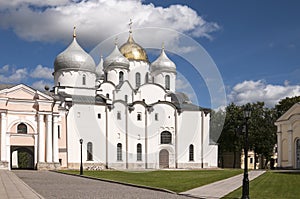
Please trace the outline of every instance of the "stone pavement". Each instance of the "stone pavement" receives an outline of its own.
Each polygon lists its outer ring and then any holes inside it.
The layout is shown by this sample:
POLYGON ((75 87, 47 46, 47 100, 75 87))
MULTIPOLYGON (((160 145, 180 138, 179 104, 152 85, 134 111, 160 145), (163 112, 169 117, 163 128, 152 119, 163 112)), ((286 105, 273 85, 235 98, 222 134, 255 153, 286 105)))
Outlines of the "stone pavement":
MULTIPOLYGON (((196 198, 211 199, 221 198, 242 186, 243 174, 239 174, 241 175, 234 176, 230 178, 219 181, 190 190, 181 193, 179 193, 187 196, 191 196, 196 198)), ((250 181, 263 174, 266 171, 259 170, 249 171, 249 179, 250 181)))
POLYGON ((0 198, 3 199, 38 199, 43 198, 27 185, 19 178, 12 172, 7 170, 0 170, 0 198))

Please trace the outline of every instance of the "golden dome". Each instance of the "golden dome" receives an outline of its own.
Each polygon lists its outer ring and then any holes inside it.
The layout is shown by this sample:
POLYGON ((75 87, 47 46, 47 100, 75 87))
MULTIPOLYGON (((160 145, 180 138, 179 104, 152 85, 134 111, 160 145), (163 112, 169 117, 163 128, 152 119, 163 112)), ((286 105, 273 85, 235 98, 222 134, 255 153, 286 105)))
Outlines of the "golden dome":
POLYGON ((120 51, 123 55, 125 57, 129 60, 132 61, 142 61, 149 62, 148 59, 146 52, 142 47, 133 40, 132 33, 130 33, 127 42, 123 44, 120 48, 120 51))

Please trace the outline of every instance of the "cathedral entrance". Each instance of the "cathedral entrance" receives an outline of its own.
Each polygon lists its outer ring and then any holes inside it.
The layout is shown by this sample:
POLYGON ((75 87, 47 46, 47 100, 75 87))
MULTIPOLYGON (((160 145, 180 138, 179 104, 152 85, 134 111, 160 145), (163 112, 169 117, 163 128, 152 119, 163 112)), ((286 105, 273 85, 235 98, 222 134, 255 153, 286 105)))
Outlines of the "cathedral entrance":
POLYGON ((162 149, 159 154, 159 168, 169 168, 169 154, 168 150, 164 149, 162 149))
POLYGON ((300 139, 297 139, 296 144, 296 168, 300 168, 300 139))
POLYGON ((34 147, 32 146, 11 146, 11 155, 10 159, 11 165, 11 169, 34 169, 34 147))

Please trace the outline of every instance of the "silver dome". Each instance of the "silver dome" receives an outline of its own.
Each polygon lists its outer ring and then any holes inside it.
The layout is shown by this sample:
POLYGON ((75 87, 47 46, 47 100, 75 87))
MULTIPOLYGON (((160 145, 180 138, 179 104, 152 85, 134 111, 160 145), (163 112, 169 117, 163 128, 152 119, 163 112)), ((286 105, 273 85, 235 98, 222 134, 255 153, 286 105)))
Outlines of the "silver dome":
POLYGON ((55 72, 63 70, 63 71, 68 70, 78 70, 91 72, 95 73, 95 63, 92 57, 82 49, 76 40, 76 37, 74 37, 73 42, 62 52, 56 57, 54 64, 54 70, 55 72))
POLYGON ((155 61, 151 63, 150 68, 151 68, 151 72, 161 71, 172 72, 176 73, 176 66, 174 62, 170 60, 166 54, 165 53, 164 48, 163 48, 160 55, 155 61))
POLYGON ((115 48, 105 60, 103 66, 104 66, 104 70, 107 71, 115 67, 129 69, 129 60, 121 54, 116 44, 115 48))

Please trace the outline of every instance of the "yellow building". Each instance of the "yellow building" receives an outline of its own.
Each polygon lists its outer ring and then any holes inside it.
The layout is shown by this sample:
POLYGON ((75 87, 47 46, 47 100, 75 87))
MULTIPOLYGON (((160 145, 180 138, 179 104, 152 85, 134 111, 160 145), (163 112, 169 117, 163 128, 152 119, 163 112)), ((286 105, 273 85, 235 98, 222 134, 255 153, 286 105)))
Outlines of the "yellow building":
POLYGON ((292 168, 296 169, 300 168, 300 102, 299 102, 294 105, 275 122, 275 124, 277 127, 277 136, 278 158, 278 165, 276 165, 280 168, 292 168))

